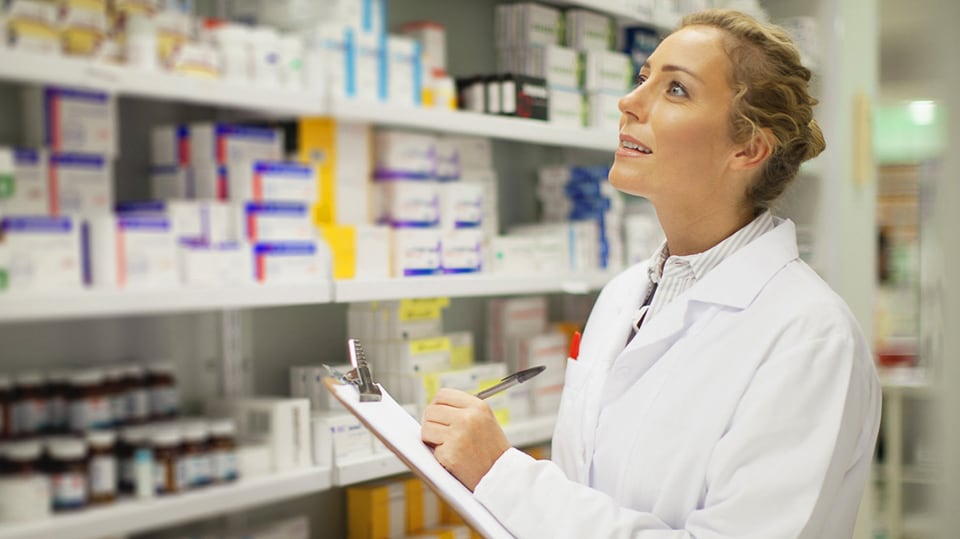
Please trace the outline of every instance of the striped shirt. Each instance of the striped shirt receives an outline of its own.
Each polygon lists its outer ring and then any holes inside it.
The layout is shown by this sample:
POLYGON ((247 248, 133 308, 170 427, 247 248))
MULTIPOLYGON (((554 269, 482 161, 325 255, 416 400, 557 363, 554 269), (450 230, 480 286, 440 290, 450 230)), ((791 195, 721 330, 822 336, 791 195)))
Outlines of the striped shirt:
POLYGON ((776 224, 771 213, 766 211, 742 228, 713 247, 701 253, 683 256, 671 256, 665 241, 654 254, 648 274, 651 282, 657 287, 653 296, 652 301, 641 323, 647 322, 673 300, 691 287, 725 259, 744 246, 774 228, 776 224))

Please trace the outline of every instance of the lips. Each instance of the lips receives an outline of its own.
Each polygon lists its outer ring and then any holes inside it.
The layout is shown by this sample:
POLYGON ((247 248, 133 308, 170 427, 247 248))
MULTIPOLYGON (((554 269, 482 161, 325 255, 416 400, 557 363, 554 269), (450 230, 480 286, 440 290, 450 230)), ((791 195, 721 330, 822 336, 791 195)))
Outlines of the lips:
POLYGON ((631 153, 649 155, 653 153, 649 147, 629 135, 621 134, 620 137, 620 142, 619 149, 631 153))

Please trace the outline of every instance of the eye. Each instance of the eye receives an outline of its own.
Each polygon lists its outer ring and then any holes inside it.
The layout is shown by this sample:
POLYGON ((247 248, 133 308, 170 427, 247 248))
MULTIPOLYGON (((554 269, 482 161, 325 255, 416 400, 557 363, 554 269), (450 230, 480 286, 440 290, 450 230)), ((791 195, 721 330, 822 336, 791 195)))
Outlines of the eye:
POLYGON ((644 83, 647 79, 647 75, 641 73, 639 74, 638 74, 634 88, 638 87, 644 83))
POLYGON ((688 94, 685 88, 680 83, 676 82, 671 82, 668 92, 671 96, 678 97, 688 97, 688 94))

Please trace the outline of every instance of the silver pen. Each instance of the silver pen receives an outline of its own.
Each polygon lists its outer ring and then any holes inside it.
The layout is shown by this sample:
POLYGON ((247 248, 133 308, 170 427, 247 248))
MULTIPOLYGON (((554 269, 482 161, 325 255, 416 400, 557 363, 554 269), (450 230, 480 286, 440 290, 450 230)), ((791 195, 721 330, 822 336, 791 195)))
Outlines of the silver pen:
POLYGON ((541 373, 547 367, 543 366, 536 366, 509 375, 493 386, 477 393, 475 396, 481 399, 485 399, 530 379, 541 373))

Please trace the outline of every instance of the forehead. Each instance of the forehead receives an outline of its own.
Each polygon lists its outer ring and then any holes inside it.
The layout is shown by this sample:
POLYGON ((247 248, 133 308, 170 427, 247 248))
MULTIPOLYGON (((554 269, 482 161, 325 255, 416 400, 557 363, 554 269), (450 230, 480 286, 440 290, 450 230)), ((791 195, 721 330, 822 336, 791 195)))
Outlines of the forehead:
POLYGON ((699 25, 682 28, 665 38, 649 58, 648 62, 655 69, 663 65, 679 65, 695 73, 704 80, 715 79, 729 80, 732 73, 732 64, 724 48, 724 35, 722 30, 713 27, 699 25))

